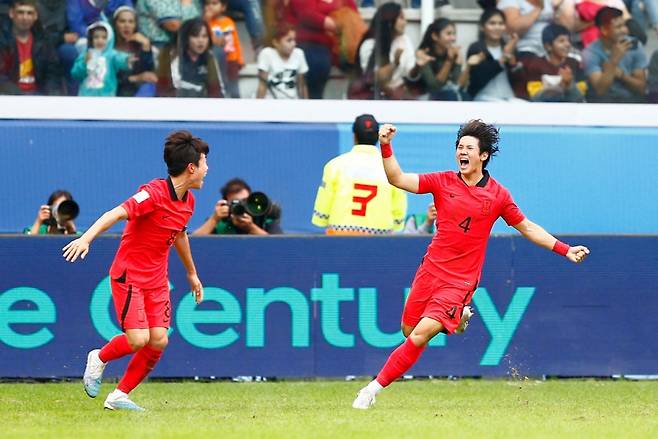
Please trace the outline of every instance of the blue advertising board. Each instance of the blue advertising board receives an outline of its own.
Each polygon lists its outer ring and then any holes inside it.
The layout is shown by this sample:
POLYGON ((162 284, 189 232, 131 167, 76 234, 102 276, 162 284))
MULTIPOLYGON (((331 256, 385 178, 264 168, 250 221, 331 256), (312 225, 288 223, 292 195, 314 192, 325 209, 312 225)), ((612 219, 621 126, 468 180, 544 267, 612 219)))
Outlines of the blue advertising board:
MULTIPOLYGON (((429 237, 271 237, 191 238, 191 244, 199 274, 205 286, 205 302, 196 307, 180 263, 174 251, 169 262, 173 315, 169 347, 152 376, 174 377, 255 375, 289 377, 372 375, 377 372, 393 348, 402 341, 399 322, 405 295, 428 243, 429 237)), ((503 376, 513 373, 529 375, 606 376, 614 374, 658 374, 658 321, 651 311, 658 308, 658 237, 568 236, 563 240, 588 245, 593 253, 585 263, 576 265, 517 236, 492 237, 482 280, 473 300, 476 316, 464 335, 437 336, 410 374, 420 375, 503 376)), ((71 265, 60 257, 66 237, 0 237, 0 377, 74 377, 82 374, 87 351, 99 346, 119 332, 111 301, 107 272, 119 240, 115 237, 99 237, 86 259, 71 265)), ((121 375, 124 359, 108 367, 108 376, 121 375)))

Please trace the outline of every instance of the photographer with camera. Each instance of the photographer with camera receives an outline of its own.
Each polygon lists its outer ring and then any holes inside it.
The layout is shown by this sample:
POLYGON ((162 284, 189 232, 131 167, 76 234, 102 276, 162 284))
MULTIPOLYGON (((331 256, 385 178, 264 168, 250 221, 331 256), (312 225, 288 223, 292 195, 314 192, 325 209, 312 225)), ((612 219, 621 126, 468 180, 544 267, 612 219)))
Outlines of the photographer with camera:
POLYGON ((208 235, 212 234, 223 235, 238 234, 261 235, 282 234, 283 232, 280 226, 280 207, 270 201, 268 197, 262 192, 252 192, 250 187, 243 179, 235 178, 227 182, 220 190, 222 197, 215 205, 213 213, 200 227, 193 232, 194 236, 208 235))
POLYGON ((73 199, 71 193, 65 190, 56 190, 49 197, 46 205, 41 205, 36 218, 32 226, 24 229, 24 233, 29 235, 54 234, 77 234, 77 229, 74 220, 79 215, 79 206, 73 199))

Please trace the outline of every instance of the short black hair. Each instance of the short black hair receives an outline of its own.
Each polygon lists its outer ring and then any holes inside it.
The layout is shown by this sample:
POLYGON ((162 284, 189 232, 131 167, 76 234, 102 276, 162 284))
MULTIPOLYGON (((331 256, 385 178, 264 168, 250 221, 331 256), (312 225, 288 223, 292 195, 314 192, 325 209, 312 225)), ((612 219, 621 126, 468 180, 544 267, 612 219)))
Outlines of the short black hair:
POLYGON ((164 153, 164 160, 167 165, 169 175, 174 177, 183 173, 188 164, 192 163, 198 166, 202 154, 208 155, 209 151, 209 147, 207 143, 201 139, 192 135, 189 131, 183 130, 170 133, 165 140, 164 153))
POLYGON ((357 144, 376 145, 379 135, 379 124, 373 115, 369 114, 362 114, 356 118, 351 129, 355 135, 357 144))
POLYGON ((551 23, 544 27, 542 34, 542 43, 552 45, 557 38, 565 34, 570 40, 571 35, 568 29, 560 24, 555 23, 551 23))
POLYGON ((251 189, 249 185, 245 181, 241 179, 236 177, 228 181, 220 190, 223 199, 228 199, 228 196, 239 192, 245 189, 251 194, 251 189))
POLYGON ((16 7, 21 6, 30 6, 35 8, 36 10, 37 6, 37 1, 35 0, 13 0, 11 3, 11 8, 15 9, 16 7))
POLYGON ((616 8, 606 6, 602 8, 596 13, 594 21, 597 28, 601 28, 607 26, 611 23, 613 19, 623 16, 623 12, 616 8))
POLYGON ((481 120, 475 119, 476 120, 471 120, 461 126, 457 134, 456 147, 458 146, 461 138, 465 136, 470 136, 479 140, 479 148, 480 154, 486 151, 490 154, 487 159, 483 162, 483 169, 485 169, 491 157, 493 157, 499 150, 498 144, 499 140, 499 129, 493 125, 487 124, 481 120))

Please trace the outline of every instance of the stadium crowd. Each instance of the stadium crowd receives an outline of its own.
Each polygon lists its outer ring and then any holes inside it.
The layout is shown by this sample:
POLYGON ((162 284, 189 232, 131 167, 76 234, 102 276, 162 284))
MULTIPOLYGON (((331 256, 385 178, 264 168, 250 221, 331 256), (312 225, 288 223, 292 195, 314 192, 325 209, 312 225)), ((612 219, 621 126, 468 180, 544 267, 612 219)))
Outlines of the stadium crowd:
POLYGON ((349 79, 344 96, 351 99, 386 99, 575 102, 656 102, 658 95, 658 52, 646 53, 647 35, 658 31, 658 0, 480 0, 479 37, 464 50, 455 44, 458 27, 449 16, 437 18, 421 34, 421 40, 415 45, 406 29, 405 9, 399 3, 365 2, 359 5, 350 0, 0 0, 0 94, 111 96, 144 96, 240 98, 241 69, 246 65, 234 17, 245 21, 258 72, 258 88, 253 97, 278 99, 323 98, 332 67, 340 69, 349 79), (362 19, 360 6, 378 6, 368 24, 362 19))

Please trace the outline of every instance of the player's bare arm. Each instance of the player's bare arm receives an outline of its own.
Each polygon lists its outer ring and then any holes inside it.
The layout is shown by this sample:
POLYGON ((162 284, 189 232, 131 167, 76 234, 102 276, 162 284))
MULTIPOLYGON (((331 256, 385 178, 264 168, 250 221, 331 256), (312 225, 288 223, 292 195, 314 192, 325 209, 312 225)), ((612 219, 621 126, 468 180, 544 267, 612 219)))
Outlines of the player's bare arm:
POLYGON ((104 213, 83 235, 67 244, 63 249, 63 255, 66 260, 73 263, 77 258, 84 259, 89 251, 90 244, 96 237, 107 230, 119 221, 128 219, 128 214, 122 206, 118 206, 113 209, 104 213))
POLYGON ((391 124, 384 124, 379 131, 379 140, 382 151, 383 162, 386 175, 388 180, 391 185, 412 193, 418 193, 419 179, 418 174, 410 173, 404 173, 401 169, 395 157, 392 153, 391 144, 392 140, 396 133, 396 127, 391 124))
POLYGON ((197 304, 203 300, 203 286, 197 274, 193 260, 188 236, 185 232, 179 233, 174 242, 174 245, 179 256, 187 272, 187 278, 191 288, 191 290, 197 304))
MULTIPOLYGON (((514 226, 523 236, 535 244, 550 250, 554 249, 558 240, 539 225, 525 218, 522 222, 514 226)), ((577 246, 570 246, 565 256, 566 258, 575 263, 580 263, 588 256, 590 252, 588 248, 584 246, 579 245, 577 246)))

